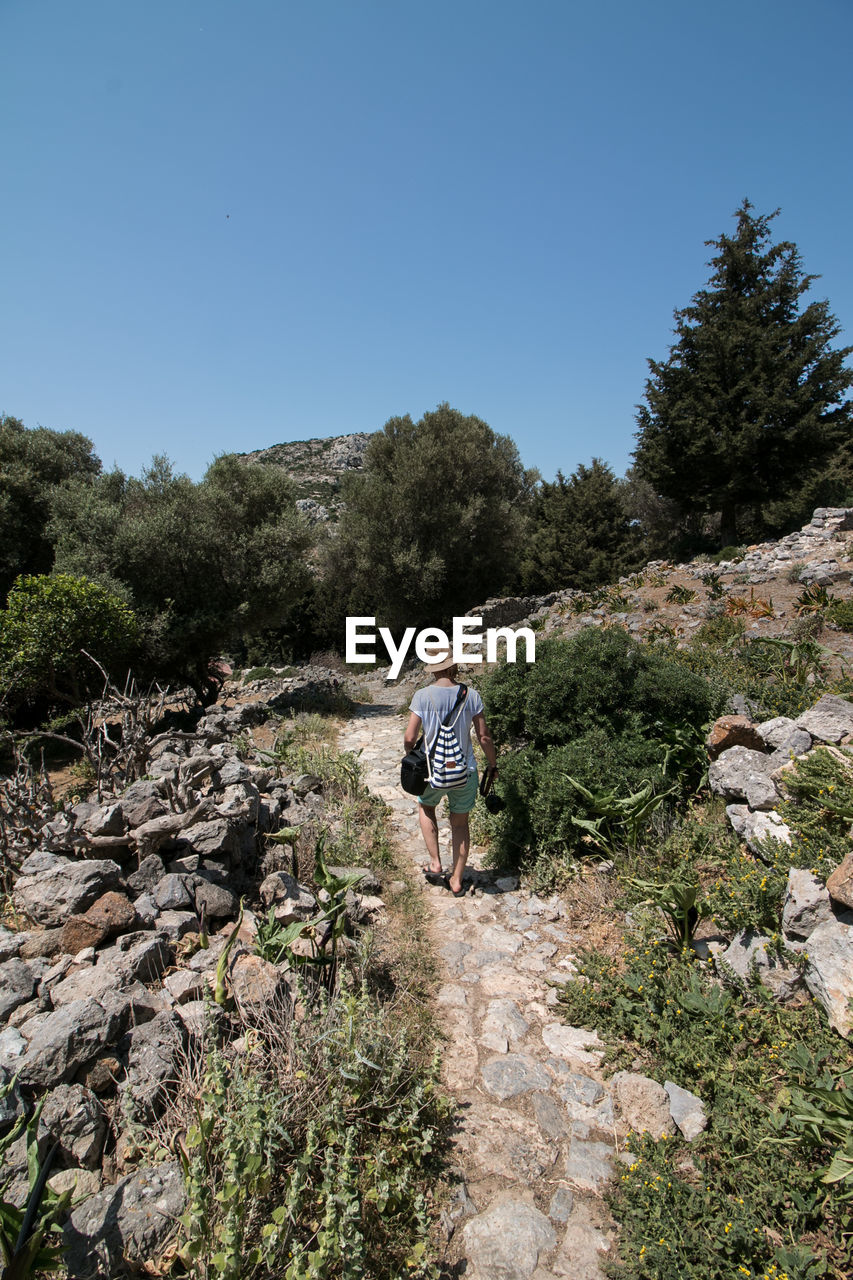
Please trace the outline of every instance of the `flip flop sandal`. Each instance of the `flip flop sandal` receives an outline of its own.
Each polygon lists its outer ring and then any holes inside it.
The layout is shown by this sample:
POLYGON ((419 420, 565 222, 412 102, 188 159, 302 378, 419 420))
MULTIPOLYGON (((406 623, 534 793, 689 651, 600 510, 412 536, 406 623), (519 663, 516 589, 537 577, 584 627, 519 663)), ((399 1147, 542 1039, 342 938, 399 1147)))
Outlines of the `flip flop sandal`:
POLYGON ((424 878, 427 883, 439 887, 446 886, 448 880, 444 872, 435 872, 428 870, 424 870, 424 878))

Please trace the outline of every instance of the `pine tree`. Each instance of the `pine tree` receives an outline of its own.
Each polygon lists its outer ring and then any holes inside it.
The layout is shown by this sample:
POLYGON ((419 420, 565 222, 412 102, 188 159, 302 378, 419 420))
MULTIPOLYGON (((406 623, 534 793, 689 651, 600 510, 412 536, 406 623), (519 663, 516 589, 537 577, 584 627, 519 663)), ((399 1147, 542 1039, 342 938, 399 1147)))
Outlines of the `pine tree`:
POLYGON ((761 217, 746 199, 736 213, 737 233, 706 242, 716 248, 709 285, 695 294, 690 305, 675 312, 675 341, 665 362, 650 361, 644 404, 637 407, 636 472, 662 496, 675 501, 684 517, 719 515, 721 545, 734 545, 745 510, 782 498, 817 473, 830 457, 850 444, 851 402, 844 397, 853 377, 844 360, 853 348, 830 347, 841 330, 826 301, 800 302, 816 276, 804 274, 797 246, 790 242, 771 243, 770 223, 778 212, 761 217))
POLYGON ((545 592, 568 587, 587 589, 614 580, 637 560, 638 547, 622 500, 621 487, 610 467, 599 458, 593 458, 590 466, 580 465, 568 480, 559 471, 554 483, 544 482, 537 492, 522 567, 522 581, 525 589, 534 592, 545 592))

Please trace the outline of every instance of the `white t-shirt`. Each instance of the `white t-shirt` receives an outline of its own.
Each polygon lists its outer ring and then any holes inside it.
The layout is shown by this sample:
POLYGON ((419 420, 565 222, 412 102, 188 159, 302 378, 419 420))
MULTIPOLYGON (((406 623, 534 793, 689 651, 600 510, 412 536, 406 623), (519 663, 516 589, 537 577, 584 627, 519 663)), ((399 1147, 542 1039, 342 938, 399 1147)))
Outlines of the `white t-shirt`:
MULTIPOLYGON (((459 685, 445 686, 433 685, 415 692, 409 709, 421 718, 423 728, 425 744, 428 750, 435 741, 440 725, 455 704, 459 691, 459 685)), ((457 710, 453 731, 463 754, 466 754, 469 772, 477 771, 471 735, 473 717, 484 711, 481 695, 474 689, 469 687, 465 700, 457 710)))

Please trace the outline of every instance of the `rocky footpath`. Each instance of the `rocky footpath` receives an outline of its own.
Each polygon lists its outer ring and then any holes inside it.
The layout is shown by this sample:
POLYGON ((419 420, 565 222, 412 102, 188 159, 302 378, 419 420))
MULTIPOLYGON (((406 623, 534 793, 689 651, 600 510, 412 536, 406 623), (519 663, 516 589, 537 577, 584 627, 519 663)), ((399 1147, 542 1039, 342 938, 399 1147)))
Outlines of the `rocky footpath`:
MULTIPOLYGON (((174 1231, 185 1197, 177 1163, 138 1167, 139 1136, 149 1136, 176 1087, 183 1060, 221 1010, 211 999, 216 971, 240 912, 240 898, 284 925, 313 918, 319 911, 317 891, 293 877, 292 850, 265 839, 283 828, 316 830, 325 815, 321 779, 277 766, 248 762, 247 735, 267 723, 272 732, 284 710, 337 690, 338 677, 330 671, 306 669, 295 679, 265 681, 209 709, 190 732, 160 732, 153 740, 144 777, 119 791, 103 785, 100 793, 67 804, 37 830, 20 832, 32 847, 15 874, 6 927, 0 927, 0 1122, 3 1129, 44 1097, 37 1136, 40 1159, 57 1142, 49 1185, 59 1192, 73 1187, 75 1206, 65 1229, 70 1277, 117 1276, 156 1257, 174 1231)), ((275 1002, 295 1009, 298 992, 287 964, 274 965, 253 952, 257 913, 247 909, 228 956, 225 993, 244 1015, 275 1002)), ((28 1191, 26 1139, 23 1135, 4 1155, 5 1196, 22 1204, 28 1191)), ((346 901, 354 921, 383 909, 375 878, 368 875, 346 901)))
MULTIPOLYGON (((600 1194, 617 1167, 629 1129, 696 1137, 706 1123, 700 1100, 671 1081, 663 1087, 642 1074, 621 1071, 608 1079, 601 1066, 605 1048, 594 1033, 565 1025, 556 1011, 558 987, 574 979, 575 953, 587 940, 568 926, 559 896, 545 899, 520 887, 518 878, 482 868, 483 850, 474 846, 464 882, 469 892, 458 900, 442 888, 424 884, 432 914, 434 943, 445 973, 436 997, 446 1038, 443 1054, 444 1083, 459 1107, 454 1142, 458 1181, 443 1220, 450 1261, 466 1261, 469 1280, 601 1280, 603 1260, 611 1256, 615 1231, 600 1194)), ((427 863, 414 800, 398 788, 403 722, 377 682, 374 704, 365 706, 340 734, 341 747, 360 752, 368 786, 387 803, 397 843, 418 867, 427 863)), ((440 823, 444 865, 449 866, 447 821, 440 823)))

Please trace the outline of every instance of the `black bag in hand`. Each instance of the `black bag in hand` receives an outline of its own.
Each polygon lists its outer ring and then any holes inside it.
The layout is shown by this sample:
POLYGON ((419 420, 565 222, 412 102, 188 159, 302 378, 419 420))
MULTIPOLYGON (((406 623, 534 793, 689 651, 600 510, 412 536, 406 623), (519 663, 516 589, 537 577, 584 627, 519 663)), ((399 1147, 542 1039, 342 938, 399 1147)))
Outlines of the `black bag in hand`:
MULTIPOLYGON (((412 749, 402 758, 400 780, 402 789, 409 794, 420 797, 427 789, 429 778, 429 761, 422 734, 412 749)), ((457 708, 467 694, 467 686, 460 685, 456 701, 442 724, 448 723, 457 708)))
POLYGON ((400 782, 403 790, 411 795, 418 796, 422 795, 428 786, 428 765, 423 736, 422 734, 413 748, 402 758, 400 782))

